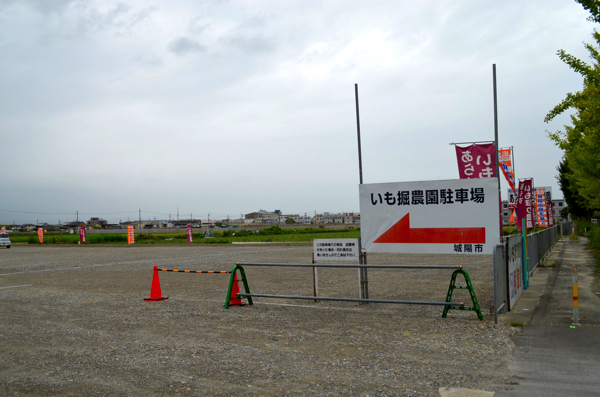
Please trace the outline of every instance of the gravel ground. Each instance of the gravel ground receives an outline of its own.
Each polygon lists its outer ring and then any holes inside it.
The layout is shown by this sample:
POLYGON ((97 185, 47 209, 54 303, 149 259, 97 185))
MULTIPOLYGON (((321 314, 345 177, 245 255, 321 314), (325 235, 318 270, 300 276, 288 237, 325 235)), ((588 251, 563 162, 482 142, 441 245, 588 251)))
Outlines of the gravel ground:
MULTIPOLYGON (((491 256, 369 254, 369 264, 463 264, 470 275, 486 320, 480 322, 473 312, 450 311, 447 319, 441 318, 442 307, 285 300, 254 298, 254 306, 223 308, 229 275, 159 272, 162 293, 170 300, 155 302, 142 301, 150 294, 153 267, 186 270, 231 270, 235 262, 269 262, 310 263, 312 247, 295 245, 243 246, 39 246, 15 245, 9 250, 0 250, 0 395, 91 396, 438 396, 439 387, 458 387, 495 390, 509 383, 513 327, 493 326, 493 316, 488 314, 493 298, 491 256)), ((452 271, 369 269, 369 292, 372 299, 444 301, 452 271)), ((246 267, 251 292, 292 295, 312 295, 312 273, 310 268, 246 267)), ((321 296, 358 297, 357 269, 323 269, 318 269, 321 296)), ((467 291, 457 291, 455 300, 468 300, 467 291)))

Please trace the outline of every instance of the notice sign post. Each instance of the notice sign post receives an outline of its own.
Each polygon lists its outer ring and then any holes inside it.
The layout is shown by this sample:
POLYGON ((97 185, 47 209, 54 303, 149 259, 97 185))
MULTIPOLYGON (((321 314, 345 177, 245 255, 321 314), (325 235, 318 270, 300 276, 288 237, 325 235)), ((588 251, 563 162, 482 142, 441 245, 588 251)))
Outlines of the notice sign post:
MULTIPOLYGON (((313 242, 313 263, 320 261, 359 261, 359 243, 358 239, 315 239, 313 242)), ((313 267, 313 274, 314 296, 318 297, 318 279, 317 268, 313 267)), ((360 269, 359 271, 359 289, 360 287, 360 269)))
POLYGON ((84 227, 80 227, 79 229, 80 243, 86 243, 86 229, 84 227))
POLYGON ((494 247, 500 240, 498 180, 494 178, 487 178, 370 184, 360 185, 361 236, 363 247, 369 252, 463 254, 492 254, 494 247))
POLYGON ((359 254, 358 239, 315 239, 313 242, 313 248, 314 256, 316 261, 330 260, 345 261, 359 261, 359 254))

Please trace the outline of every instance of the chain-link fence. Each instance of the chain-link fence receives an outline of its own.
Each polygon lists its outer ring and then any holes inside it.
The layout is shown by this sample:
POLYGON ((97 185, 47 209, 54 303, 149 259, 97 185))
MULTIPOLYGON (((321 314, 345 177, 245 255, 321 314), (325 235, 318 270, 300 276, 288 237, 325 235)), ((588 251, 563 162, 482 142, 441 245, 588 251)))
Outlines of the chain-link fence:
POLYGON ((529 275, 531 278, 534 269, 544 261, 554 246, 558 241, 558 226, 553 226, 553 227, 531 234, 527 236, 527 244, 528 266, 529 275))
MULTIPOLYGON (((515 235, 507 238, 503 244, 497 245, 494 251, 494 297, 495 321, 497 324, 497 314, 506 313, 507 309, 511 309, 519 298, 523 288, 523 278, 525 270, 522 262, 521 247, 522 236, 515 235)), ((555 245, 558 241, 559 231, 558 225, 541 231, 527 235, 526 241, 528 263, 527 270, 531 278, 534 269, 542 263, 550 253, 555 245)))

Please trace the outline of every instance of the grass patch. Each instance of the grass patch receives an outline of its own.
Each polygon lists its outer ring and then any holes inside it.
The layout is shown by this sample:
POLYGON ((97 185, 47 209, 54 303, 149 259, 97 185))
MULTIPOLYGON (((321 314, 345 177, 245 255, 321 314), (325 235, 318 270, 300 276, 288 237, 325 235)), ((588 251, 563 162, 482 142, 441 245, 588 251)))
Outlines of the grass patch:
POLYGON ((525 325, 523 323, 519 322, 511 322, 510 325, 514 327, 524 327, 525 325))

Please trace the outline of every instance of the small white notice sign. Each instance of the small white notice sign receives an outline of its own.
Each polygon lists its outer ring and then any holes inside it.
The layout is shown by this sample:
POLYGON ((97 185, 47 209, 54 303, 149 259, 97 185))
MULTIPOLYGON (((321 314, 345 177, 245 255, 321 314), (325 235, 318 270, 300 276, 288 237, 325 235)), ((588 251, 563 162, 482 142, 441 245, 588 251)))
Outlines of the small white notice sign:
POLYGON ((323 260, 350 261, 354 260, 359 261, 359 254, 358 239, 315 239, 313 242, 313 249, 315 261, 323 260))

